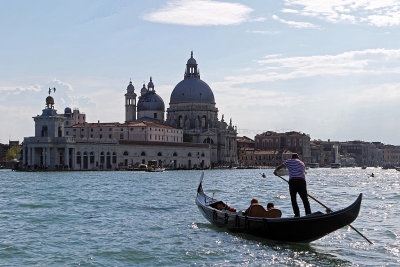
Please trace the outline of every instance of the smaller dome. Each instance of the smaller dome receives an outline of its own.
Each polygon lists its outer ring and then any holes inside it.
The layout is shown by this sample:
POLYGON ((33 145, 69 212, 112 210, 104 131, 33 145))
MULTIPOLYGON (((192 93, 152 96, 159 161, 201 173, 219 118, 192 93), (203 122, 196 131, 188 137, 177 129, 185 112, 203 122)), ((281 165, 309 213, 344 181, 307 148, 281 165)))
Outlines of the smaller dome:
POLYGON ((71 108, 67 107, 66 107, 64 111, 65 114, 71 114, 72 112, 71 108))
POLYGON ((145 84, 143 84, 143 86, 140 92, 142 97, 144 95, 148 92, 148 91, 146 87, 145 88, 145 84))
POLYGON ((132 81, 130 81, 128 87, 127 85, 127 90, 134 90, 134 85, 133 87, 132 81))
POLYGON ((197 63, 195 59, 193 57, 193 51, 191 51, 191 58, 189 58, 189 60, 187 62, 188 65, 197 65, 197 63))
POLYGON ((196 65, 197 63, 195 59, 194 58, 190 58, 187 62, 188 65, 196 65))
POLYGON ((147 87, 149 90, 150 88, 154 89, 154 85, 152 81, 152 77, 150 77, 150 80, 147 87))
POLYGON ((160 96, 158 95, 153 91, 150 91, 140 97, 138 102, 137 105, 137 111, 161 111, 165 112, 165 106, 164 102, 160 96))
POLYGON ((54 98, 50 96, 49 95, 46 99, 46 105, 54 105, 54 98))

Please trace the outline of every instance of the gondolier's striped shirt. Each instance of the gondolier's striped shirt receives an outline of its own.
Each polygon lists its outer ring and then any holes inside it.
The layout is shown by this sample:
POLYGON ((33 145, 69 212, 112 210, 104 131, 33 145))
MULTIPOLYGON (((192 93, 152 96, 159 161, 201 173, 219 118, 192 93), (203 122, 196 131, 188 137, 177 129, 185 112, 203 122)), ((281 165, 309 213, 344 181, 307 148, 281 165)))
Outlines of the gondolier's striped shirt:
POLYGON ((305 179, 305 165, 301 160, 297 159, 288 159, 282 164, 285 166, 286 166, 289 172, 289 179, 296 178, 301 178, 305 179))

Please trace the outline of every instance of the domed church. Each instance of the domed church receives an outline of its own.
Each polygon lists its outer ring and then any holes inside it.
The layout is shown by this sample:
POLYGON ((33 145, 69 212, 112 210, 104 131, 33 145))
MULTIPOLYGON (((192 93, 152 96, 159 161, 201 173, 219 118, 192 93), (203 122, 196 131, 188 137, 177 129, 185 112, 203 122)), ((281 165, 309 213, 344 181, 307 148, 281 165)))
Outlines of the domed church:
POLYGON ((186 65, 186 69, 183 80, 177 84, 171 94, 166 123, 173 127, 183 129, 185 140, 195 143, 206 143, 210 144, 211 150, 211 162, 221 164, 233 164, 237 162, 237 145, 236 141, 237 131, 232 125, 231 119, 229 125, 225 122, 223 114, 221 120, 218 119, 218 111, 213 92, 209 85, 200 79, 200 74, 197 62, 194 58, 192 51, 186 65))
POLYGON ((236 128, 232 126, 232 119, 229 124, 224 121, 224 116, 219 120, 214 94, 209 85, 200 79, 200 75, 197 63, 192 54, 187 63, 183 80, 177 84, 171 94, 167 117, 165 121, 165 105, 163 100, 156 92, 152 77, 147 85, 143 84, 137 101, 134 85, 130 82, 126 89, 125 98, 125 122, 87 122, 85 114, 79 112, 77 108, 72 109, 68 107, 64 109, 64 114, 58 114, 54 107, 55 100, 50 94, 56 92, 55 88, 49 90, 49 95, 46 99, 46 107, 42 110, 42 114, 33 117, 35 124, 35 135, 24 138, 22 149, 22 170, 98 170, 131 169, 142 164, 153 164, 157 161, 157 166, 177 169, 208 168, 212 165, 221 165, 225 166, 237 164, 237 157, 236 128))

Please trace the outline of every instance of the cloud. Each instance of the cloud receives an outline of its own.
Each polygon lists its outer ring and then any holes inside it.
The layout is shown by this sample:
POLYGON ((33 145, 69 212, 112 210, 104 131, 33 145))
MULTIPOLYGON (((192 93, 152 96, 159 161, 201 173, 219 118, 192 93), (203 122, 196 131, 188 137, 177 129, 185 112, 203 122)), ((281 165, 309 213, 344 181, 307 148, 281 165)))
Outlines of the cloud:
POLYGON ((400 74, 400 49, 367 49, 358 51, 350 51, 334 55, 320 55, 304 57, 285 57, 282 55, 276 54, 265 56, 264 58, 257 60, 258 66, 251 74, 238 75, 225 77, 225 82, 232 85, 265 82, 270 82, 282 80, 289 80, 310 77, 344 76, 359 75, 371 75, 400 74))
POLYGON ((37 92, 41 90, 41 86, 39 85, 30 85, 26 86, 6 86, 0 87, 0 91, 7 92, 13 92, 17 94, 21 93, 22 92, 32 91, 37 92))
POLYGON ((275 35, 281 33, 278 31, 272 31, 256 30, 247 30, 246 33, 258 34, 263 35, 275 35))
POLYGON ((304 28, 315 29, 319 29, 319 26, 312 24, 313 23, 304 22, 290 21, 279 18, 277 15, 272 15, 272 18, 275 20, 288 25, 295 28, 301 28, 306 29, 304 28))
POLYGON ((56 92, 61 90, 64 91, 64 90, 70 92, 74 91, 74 90, 73 86, 69 83, 62 81, 58 79, 54 78, 54 79, 50 81, 45 84, 45 88, 53 88, 55 87, 57 89, 56 92))
POLYGON ((288 10, 296 10, 298 14, 309 17, 314 17, 333 23, 337 23, 341 22, 355 24, 367 24, 379 27, 400 26, 400 2, 397 0, 360 0, 356 1, 350 0, 331 0, 327 1, 311 0, 285 0, 285 6, 289 8, 283 8, 282 12, 288 12, 288 10))
POLYGON ((150 13, 144 15, 143 19, 148 21, 162 23, 174 24, 194 26, 232 25, 239 24, 250 20, 249 14, 254 10, 242 4, 207 0, 178 0, 176 1, 168 1, 165 7, 150 13))

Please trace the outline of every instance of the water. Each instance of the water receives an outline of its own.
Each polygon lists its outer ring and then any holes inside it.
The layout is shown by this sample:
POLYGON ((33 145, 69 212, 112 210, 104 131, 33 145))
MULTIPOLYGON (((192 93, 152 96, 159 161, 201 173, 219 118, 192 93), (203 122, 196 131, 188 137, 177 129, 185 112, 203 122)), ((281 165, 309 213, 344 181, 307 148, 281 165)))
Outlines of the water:
MULTIPOLYGON (((354 201, 359 193, 364 193, 360 215, 352 225, 374 242, 373 247, 348 226, 310 244, 282 244, 243 234, 232 234, 212 226, 200 213, 194 203, 195 193, 201 171, 175 171, 160 173, 130 172, 69 172, 19 173, 0 170, 0 266, 231 266, 265 266, 274 265, 313 266, 400 266, 400 225, 399 221, 400 173, 394 170, 346 168, 340 169, 309 169, 307 176, 309 193, 334 210, 346 207, 354 201), (375 178, 368 177, 373 171, 375 178)), ((283 211, 283 216, 293 216, 286 182, 272 175, 272 170, 206 170, 203 187, 206 193, 224 201, 238 209, 246 209, 251 197, 258 197, 263 205, 270 201, 283 211), (260 172, 265 172, 268 178, 261 178, 260 172)), ((318 204, 310 200, 312 211, 323 210, 318 204)), ((299 199, 300 209, 304 215, 303 207, 299 199)))

